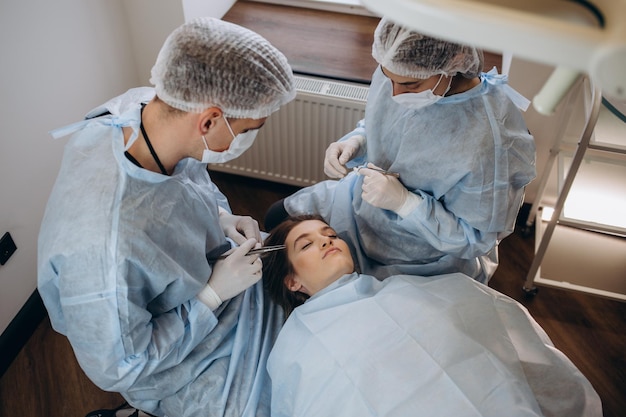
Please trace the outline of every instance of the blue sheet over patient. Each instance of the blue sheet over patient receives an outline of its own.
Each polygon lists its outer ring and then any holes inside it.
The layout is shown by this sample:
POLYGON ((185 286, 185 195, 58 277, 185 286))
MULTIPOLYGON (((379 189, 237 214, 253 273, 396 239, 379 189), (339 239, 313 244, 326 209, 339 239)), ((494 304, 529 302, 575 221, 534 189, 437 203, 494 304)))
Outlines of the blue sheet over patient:
POLYGON ((354 274, 346 276, 315 295, 292 313, 281 331, 270 356, 268 367, 272 381, 272 415, 276 417, 331 416, 351 417, 386 416, 412 417, 461 416, 602 416, 600 399, 587 380, 561 352, 554 348, 548 337, 522 306, 513 300, 461 274, 452 274, 435 277, 393 276, 381 282, 370 276, 354 274))

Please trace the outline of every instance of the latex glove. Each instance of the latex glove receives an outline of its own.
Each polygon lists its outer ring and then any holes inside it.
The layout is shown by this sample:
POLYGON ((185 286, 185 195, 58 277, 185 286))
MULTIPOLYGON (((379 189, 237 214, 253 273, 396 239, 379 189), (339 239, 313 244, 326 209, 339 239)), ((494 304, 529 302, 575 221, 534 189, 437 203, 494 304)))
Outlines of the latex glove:
MULTIPOLYGON (((422 200, 421 197, 408 191, 400 181, 396 177, 384 174, 374 170, 363 167, 358 169, 358 173, 364 176, 361 196, 364 201, 376 207, 393 211, 405 218, 422 200)), ((369 162, 367 167, 380 168, 369 162)))
POLYGON ((365 138, 361 135, 354 135, 344 141, 331 143, 325 152, 324 171, 327 176, 331 178, 342 178, 347 175, 348 169, 344 166, 347 162, 357 155, 362 145, 365 145, 365 138))
POLYGON ((226 211, 220 211, 219 216, 219 222, 224 234, 235 242, 236 244, 241 245, 249 239, 255 239, 260 244, 262 240, 258 222, 249 216, 239 216, 231 214, 226 211))
POLYGON ((219 260, 214 264, 212 273, 207 284, 222 301, 224 301, 234 297, 259 281, 262 276, 262 261, 258 255, 245 256, 258 242, 254 239, 249 239, 236 248, 232 249, 226 253, 228 255, 225 259, 219 260))

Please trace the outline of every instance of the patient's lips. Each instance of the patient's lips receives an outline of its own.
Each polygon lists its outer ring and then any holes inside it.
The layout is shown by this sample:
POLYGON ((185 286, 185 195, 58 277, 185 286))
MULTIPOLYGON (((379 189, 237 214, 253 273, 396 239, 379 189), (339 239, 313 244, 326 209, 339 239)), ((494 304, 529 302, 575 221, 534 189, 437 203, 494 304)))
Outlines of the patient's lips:
POLYGON ((322 259, 326 258, 329 254, 337 252, 341 252, 341 249, 337 248, 339 247, 332 246, 325 252, 322 259))

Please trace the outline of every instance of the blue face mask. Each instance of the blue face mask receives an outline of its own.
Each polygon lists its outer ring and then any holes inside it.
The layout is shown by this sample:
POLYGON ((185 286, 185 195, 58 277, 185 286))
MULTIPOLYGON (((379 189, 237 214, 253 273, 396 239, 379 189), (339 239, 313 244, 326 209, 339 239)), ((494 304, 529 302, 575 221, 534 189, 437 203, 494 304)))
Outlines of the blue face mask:
POLYGON ((435 103, 444 97, 446 93, 450 90, 451 86, 452 77, 450 77, 450 81, 448 86, 443 95, 440 96, 433 93, 433 90, 437 88, 441 81, 444 74, 442 74, 433 89, 430 89, 416 93, 404 93, 396 95, 392 97, 394 101, 401 105, 415 110, 420 109, 435 103))

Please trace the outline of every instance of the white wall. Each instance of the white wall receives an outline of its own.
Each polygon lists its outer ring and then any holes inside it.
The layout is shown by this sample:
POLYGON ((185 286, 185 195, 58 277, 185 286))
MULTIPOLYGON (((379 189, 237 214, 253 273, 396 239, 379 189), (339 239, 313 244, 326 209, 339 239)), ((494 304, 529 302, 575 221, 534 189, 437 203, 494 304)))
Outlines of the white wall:
POLYGON ((209 16, 219 18, 221 19, 237 0, 182 0, 185 21, 188 21, 194 18, 204 16, 209 16))
POLYGON ((182 6, 180 0, 59 0, 52 2, 43 0, 0 1, 0 177, 0 236, 9 231, 19 248, 6 264, 0 267, 0 332, 4 331, 36 287, 37 236, 45 205, 60 163, 65 139, 52 140, 47 131, 79 120, 91 108, 132 87, 147 84, 151 66, 164 39, 171 30, 183 22, 182 6))
MULTIPOLYGON (((175 28, 184 23, 183 6, 184 0, 123 0, 122 4, 128 20, 131 44, 140 85, 149 85, 150 71, 155 61, 160 48, 167 37, 175 28)), ((206 0, 212 2, 215 0, 206 0)))

